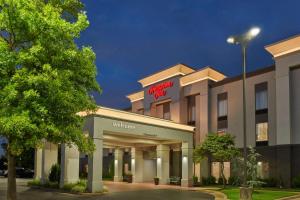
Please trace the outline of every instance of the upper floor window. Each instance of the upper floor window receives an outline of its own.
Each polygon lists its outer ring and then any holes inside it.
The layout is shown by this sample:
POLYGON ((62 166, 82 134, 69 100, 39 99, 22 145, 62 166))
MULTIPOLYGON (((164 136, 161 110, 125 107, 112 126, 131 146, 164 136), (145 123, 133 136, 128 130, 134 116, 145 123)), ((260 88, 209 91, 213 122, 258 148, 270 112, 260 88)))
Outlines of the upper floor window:
POLYGON ((255 87, 255 91, 256 107, 256 111, 261 110, 269 109, 268 108, 268 93, 267 82, 259 84, 258 83, 255 87))
POLYGON ((171 119, 170 110, 170 102, 166 102, 168 103, 163 103, 163 118, 169 120, 171 119))
POLYGON ((221 93, 223 94, 218 94, 218 117, 222 117, 227 116, 227 109, 228 105, 227 100, 227 93, 221 93))
POLYGON ((217 124, 218 134, 223 134, 227 132, 228 124, 228 117, 227 119, 228 111, 228 106, 227 93, 220 93, 222 94, 218 94, 217 101, 218 101, 217 106, 217 114, 218 112, 217 124))
POLYGON ((189 125, 195 125, 196 117, 196 96, 194 95, 190 96, 187 97, 188 103, 187 101, 188 107, 188 117, 187 121, 189 125))

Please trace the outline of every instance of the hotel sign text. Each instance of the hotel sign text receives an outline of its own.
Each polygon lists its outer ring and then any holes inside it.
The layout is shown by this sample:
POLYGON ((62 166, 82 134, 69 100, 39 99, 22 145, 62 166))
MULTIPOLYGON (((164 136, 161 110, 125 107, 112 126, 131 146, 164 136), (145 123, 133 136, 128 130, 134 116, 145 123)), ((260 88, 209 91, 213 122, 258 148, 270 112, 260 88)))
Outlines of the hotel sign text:
POLYGON ((153 96, 156 101, 159 97, 166 96, 167 92, 166 89, 169 88, 173 87, 173 82, 171 81, 167 81, 162 83, 161 83, 150 87, 148 91, 149 96, 150 95, 154 95, 153 96))

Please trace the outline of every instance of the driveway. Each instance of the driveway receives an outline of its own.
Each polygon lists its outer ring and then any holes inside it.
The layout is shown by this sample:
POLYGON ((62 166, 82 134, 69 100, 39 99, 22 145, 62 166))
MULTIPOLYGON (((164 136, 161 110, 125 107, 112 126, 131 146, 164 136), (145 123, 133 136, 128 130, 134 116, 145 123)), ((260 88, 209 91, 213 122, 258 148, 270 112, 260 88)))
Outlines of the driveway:
MULTIPOLYGON (((85 199, 90 200, 169 200, 167 199, 176 200, 213 200, 214 198, 208 194, 197 191, 192 191, 184 189, 180 190, 176 187, 164 186, 160 186, 156 187, 151 184, 124 184, 104 183, 108 186, 109 193, 105 194, 87 194, 81 195, 65 193, 60 192, 55 190, 39 189, 32 189, 26 186, 27 180, 18 179, 17 183, 18 187, 18 200, 81 200, 85 199)), ((6 191, 6 183, 4 178, 0 178, 0 199, 5 199, 6 191)))

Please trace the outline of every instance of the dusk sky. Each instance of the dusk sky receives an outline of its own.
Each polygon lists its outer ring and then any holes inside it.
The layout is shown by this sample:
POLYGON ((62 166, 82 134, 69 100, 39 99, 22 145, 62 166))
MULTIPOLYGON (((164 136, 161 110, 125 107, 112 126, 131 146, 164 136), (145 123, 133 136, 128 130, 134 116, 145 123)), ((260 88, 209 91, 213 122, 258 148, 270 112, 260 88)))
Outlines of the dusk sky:
POLYGON ((98 80, 103 90, 102 95, 96 96, 97 104, 115 108, 124 108, 131 105, 126 97, 127 94, 141 90, 141 85, 136 81, 150 74, 178 63, 184 63, 198 69, 210 65, 229 76, 241 74, 241 52, 240 47, 227 44, 226 40, 229 35, 242 33, 254 26, 259 26, 262 30, 261 34, 250 44, 248 52, 248 72, 273 64, 272 56, 264 50, 264 46, 285 38, 295 35, 300 34, 299 0, 286 0, 282 1, 270 0, 253 0, 249 1, 233 0, 93 0, 84 0, 90 22, 90 26, 82 35, 78 42, 79 45, 87 45, 92 46, 97 56, 98 80))

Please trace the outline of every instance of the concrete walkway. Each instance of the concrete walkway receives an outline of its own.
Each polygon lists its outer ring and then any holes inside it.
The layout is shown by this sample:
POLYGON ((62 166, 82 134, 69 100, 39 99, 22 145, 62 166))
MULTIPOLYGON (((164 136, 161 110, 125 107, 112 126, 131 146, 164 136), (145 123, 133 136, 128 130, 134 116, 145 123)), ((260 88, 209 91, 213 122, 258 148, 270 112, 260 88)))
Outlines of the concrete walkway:
MULTIPOLYGON (((212 200, 215 198, 206 192, 192 188, 185 188, 177 186, 163 185, 156 186, 152 183, 134 184, 123 183, 105 182, 106 187, 108 188, 109 192, 105 194, 75 194, 65 193, 59 190, 51 189, 37 189, 31 188, 26 186, 28 180, 18 179, 17 182, 18 200, 35 200, 33 199, 42 200, 79 200, 83 199, 94 200, 122 200, 126 199, 135 200, 164 200, 168 199, 175 200, 212 200)), ((0 178, 0 198, 1 200, 6 198, 6 190, 7 186, 6 179, 0 178)))

